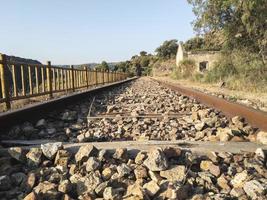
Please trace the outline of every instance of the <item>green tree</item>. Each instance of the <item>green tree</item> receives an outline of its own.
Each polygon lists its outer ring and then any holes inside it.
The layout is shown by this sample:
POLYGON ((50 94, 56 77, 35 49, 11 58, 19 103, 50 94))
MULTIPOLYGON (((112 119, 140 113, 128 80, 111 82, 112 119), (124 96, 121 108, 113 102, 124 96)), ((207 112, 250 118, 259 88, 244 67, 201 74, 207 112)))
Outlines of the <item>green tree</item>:
POLYGON ((262 56, 263 61, 267 51, 267 4, 266 0, 197 0, 188 0, 189 3, 193 5, 193 11, 197 17, 194 23, 194 28, 201 34, 212 33, 216 36, 218 33, 222 34, 223 42, 224 46, 228 49, 243 49, 245 48, 253 52, 257 52, 262 56))
POLYGON ((173 57, 175 57, 175 56, 177 52, 178 45, 177 43, 178 41, 174 39, 175 40, 170 40, 166 41, 159 47, 154 51, 156 52, 158 57, 161 58, 165 59, 169 59, 173 57))
POLYGON ((106 61, 102 61, 102 63, 101 64, 96 66, 96 69, 101 70, 106 70, 104 71, 109 70, 109 66, 107 62, 106 61))

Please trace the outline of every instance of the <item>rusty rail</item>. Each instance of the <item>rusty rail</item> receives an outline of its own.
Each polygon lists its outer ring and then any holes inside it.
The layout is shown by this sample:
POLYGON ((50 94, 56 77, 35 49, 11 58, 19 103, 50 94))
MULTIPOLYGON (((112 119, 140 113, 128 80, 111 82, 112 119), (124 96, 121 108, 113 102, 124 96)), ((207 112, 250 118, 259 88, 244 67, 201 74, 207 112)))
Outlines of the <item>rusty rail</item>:
POLYGON ((241 116, 245 118, 247 122, 249 122, 251 125, 264 131, 267 131, 267 113, 262 111, 257 110, 237 103, 230 102, 224 99, 220 98, 192 89, 184 87, 180 85, 164 82, 157 79, 151 78, 164 86, 179 92, 187 96, 189 96, 206 105, 214 108, 222 112, 228 117, 241 116))
POLYGON ((72 64, 69 68, 53 66, 49 60, 46 65, 40 64, 31 64, 27 63, 15 62, 8 61, 6 55, 0 53, 0 82, 1 86, 0 91, 0 103, 5 103, 5 109, 8 110, 11 108, 11 102, 17 100, 40 96, 49 95, 49 98, 53 98, 54 93, 64 92, 68 93, 73 92, 80 89, 87 89, 93 86, 115 82, 125 80, 128 76, 128 74, 120 72, 112 71, 103 71, 91 70, 87 68, 79 69, 75 69, 72 64), (22 84, 19 87, 18 81, 22 84))

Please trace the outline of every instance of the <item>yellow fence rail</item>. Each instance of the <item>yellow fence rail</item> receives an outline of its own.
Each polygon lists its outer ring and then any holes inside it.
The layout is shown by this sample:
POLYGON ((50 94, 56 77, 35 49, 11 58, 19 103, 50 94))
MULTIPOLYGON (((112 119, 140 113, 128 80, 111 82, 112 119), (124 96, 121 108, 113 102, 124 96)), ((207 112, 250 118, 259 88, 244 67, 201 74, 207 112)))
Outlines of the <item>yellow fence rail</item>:
POLYGON ((0 103, 4 103, 7 110, 11 108, 11 102, 17 100, 40 96, 49 95, 50 98, 53 98, 53 94, 61 92, 74 92, 80 89, 85 89, 102 84, 105 84, 120 81, 126 79, 129 74, 120 72, 113 71, 109 71, 91 70, 85 67, 84 69, 75 69, 72 64, 69 68, 53 66, 49 60, 46 65, 40 64, 31 64, 16 62, 7 61, 6 55, 0 53, 0 75, 1 83, 0 103))

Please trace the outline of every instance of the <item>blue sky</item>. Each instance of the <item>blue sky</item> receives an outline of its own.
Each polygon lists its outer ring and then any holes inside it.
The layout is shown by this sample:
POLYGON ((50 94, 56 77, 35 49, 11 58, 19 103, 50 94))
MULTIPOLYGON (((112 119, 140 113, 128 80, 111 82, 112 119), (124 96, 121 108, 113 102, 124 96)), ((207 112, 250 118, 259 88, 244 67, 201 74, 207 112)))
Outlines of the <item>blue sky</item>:
POLYGON ((42 1, 30 0, 1 0, 1 9, 0 16, 1 20, 0 37, 0 52, 10 55, 14 55, 22 57, 36 59, 42 62, 49 60, 54 64, 78 64, 92 62, 98 62, 105 60, 109 62, 126 60, 143 50, 152 53, 164 40, 171 39, 186 40, 194 35, 191 23, 195 18, 186 0, 46 0, 42 1))

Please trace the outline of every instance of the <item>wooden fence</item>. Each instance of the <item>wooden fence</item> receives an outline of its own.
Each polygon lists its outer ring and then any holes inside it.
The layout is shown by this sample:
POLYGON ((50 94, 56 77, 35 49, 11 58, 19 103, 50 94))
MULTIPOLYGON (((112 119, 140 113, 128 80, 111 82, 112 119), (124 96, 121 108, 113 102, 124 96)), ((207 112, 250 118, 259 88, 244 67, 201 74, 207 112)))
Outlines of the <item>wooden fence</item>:
POLYGON ((53 97, 53 94, 61 92, 75 92, 75 90, 88 88, 92 86, 120 81, 126 79, 128 75, 124 73, 113 71, 109 71, 91 70, 87 68, 81 69, 76 69, 71 65, 69 68, 53 66, 49 60, 46 65, 40 64, 31 64, 7 61, 6 55, 0 54, 0 82, 1 86, 0 99, 0 103, 5 103, 6 108, 7 110, 11 108, 11 102, 17 100, 40 96, 47 95, 51 98, 53 97), (18 79, 21 82, 18 85, 18 79))

